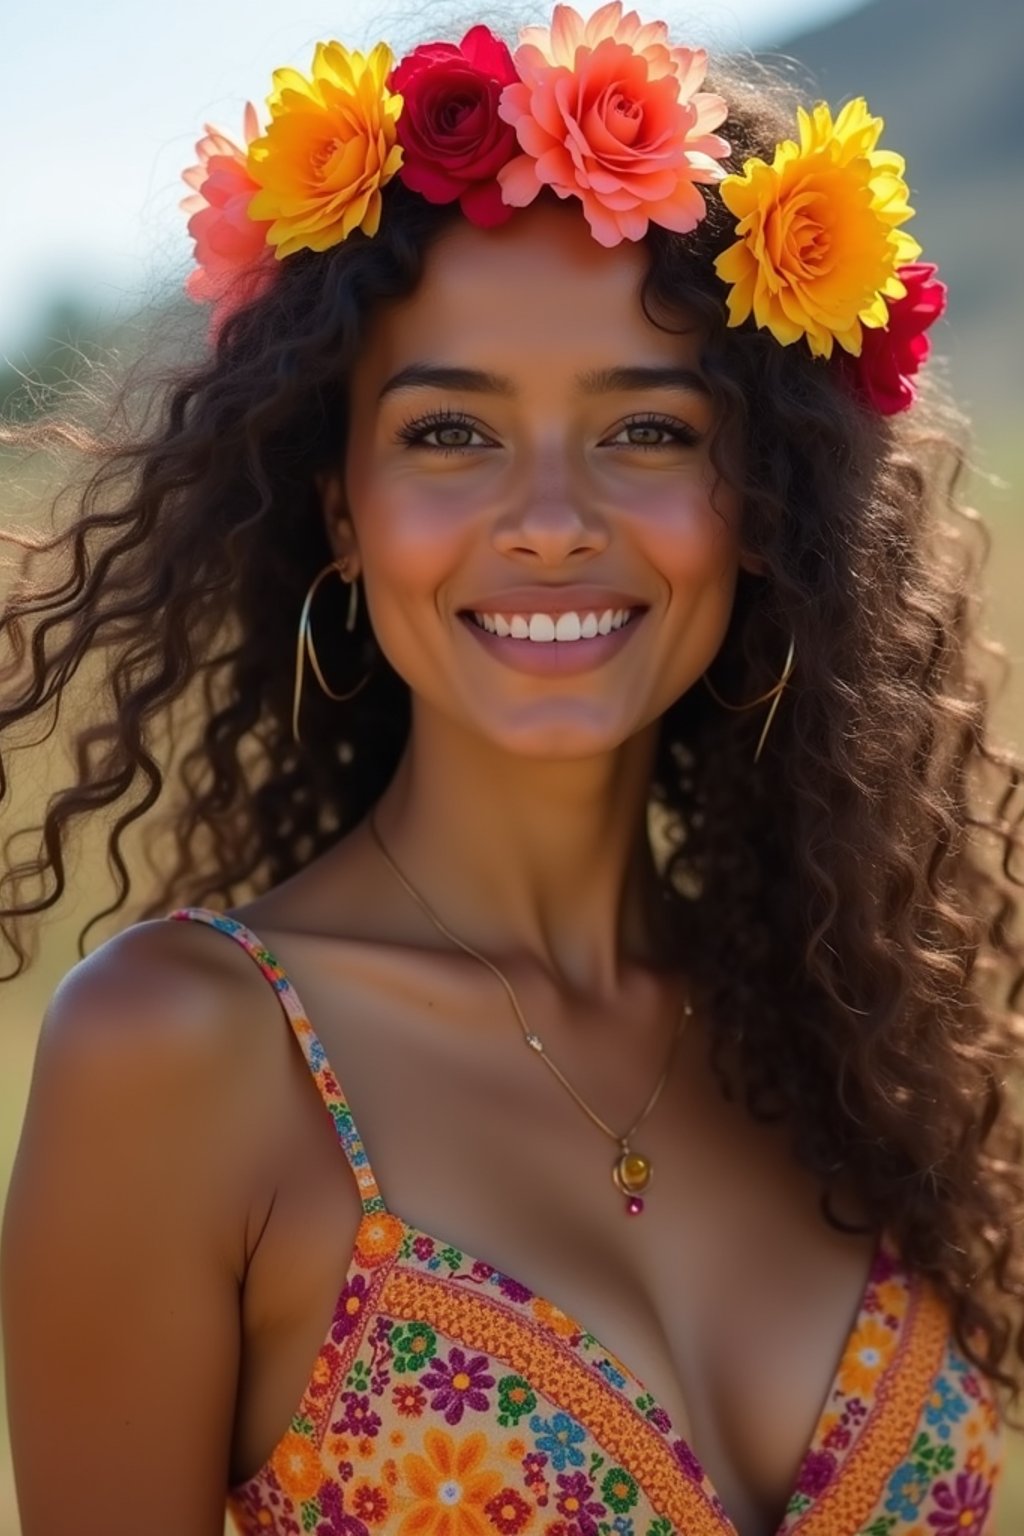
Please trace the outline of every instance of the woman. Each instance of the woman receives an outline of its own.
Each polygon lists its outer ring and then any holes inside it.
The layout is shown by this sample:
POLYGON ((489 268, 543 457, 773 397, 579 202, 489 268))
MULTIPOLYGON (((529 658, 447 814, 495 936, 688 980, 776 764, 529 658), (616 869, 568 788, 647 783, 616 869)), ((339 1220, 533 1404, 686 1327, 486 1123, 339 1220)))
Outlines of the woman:
POLYGON ((1013 830, 1004 801, 985 809, 972 774, 1005 791, 1020 768, 992 745, 969 648, 971 566, 952 523, 957 455, 913 380, 944 293, 910 233, 903 172, 863 102, 800 115, 720 67, 704 90, 705 57, 614 3, 586 22, 564 6, 511 51, 486 28, 394 58, 321 44, 310 76, 280 72, 262 134, 250 110, 244 149, 209 129, 191 179, 196 296, 213 301, 211 355, 175 386, 157 432, 113 461, 135 478, 110 508, 101 474, 64 542, 70 583, 14 595, 4 623, 22 670, 3 719, 26 720, 97 646, 110 683, 81 746, 78 781, 48 809, 46 863, 9 878, 8 917, 30 909, 18 882, 48 871, 63 888, 62 848, 81 808, 121 807, 109 844, 163 795, 174 801, 175 865, 145 913, 71 971, 49 1007, 5 1225, 4 1298, 12 1434, 25 1536, 214 1533, 228 1505, 243 1533, 699 1533, 992 1531, 1005 1403, 1020 1385, 1020 1139, 1006 1084, 1016 1053, 1013 830), (1003 867, 988 863, 968 832, 994 834, 1003 867), (60 1475, 51 1470, 54 1401, 62 1412, 60 1475))

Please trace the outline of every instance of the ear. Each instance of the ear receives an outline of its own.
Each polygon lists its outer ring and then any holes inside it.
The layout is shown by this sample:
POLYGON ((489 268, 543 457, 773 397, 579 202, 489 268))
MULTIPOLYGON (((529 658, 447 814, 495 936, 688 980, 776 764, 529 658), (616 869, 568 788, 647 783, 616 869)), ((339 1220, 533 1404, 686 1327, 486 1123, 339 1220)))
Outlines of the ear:
POLYGON ((348 576, 353 579, 359 574, 361 567, 358 545, 353 522, 347 510, 342 473, 332 470, 314 476, 314 482, 319 499, 329 546, 335 558, 346 563, 348 576))

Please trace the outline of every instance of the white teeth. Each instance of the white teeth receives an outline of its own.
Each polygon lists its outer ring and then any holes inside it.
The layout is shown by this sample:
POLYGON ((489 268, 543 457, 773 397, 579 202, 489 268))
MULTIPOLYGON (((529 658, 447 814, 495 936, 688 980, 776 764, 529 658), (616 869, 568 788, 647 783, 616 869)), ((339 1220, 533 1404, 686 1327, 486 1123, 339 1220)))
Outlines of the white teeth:
POLYGON ((571 643, 581 639, 592 639, 599 635, 606 635, 624 626, 632 616, 631 609, 608 610, 601 613, 587 612, 581 616, 579 612, 569 611, 555 616, 543 613, 535 613, 529 616, 519 614, 507 617, 501 614, 474 613, 473 618, 484 630, 502 638, 510 637, 537 643, 571 643))

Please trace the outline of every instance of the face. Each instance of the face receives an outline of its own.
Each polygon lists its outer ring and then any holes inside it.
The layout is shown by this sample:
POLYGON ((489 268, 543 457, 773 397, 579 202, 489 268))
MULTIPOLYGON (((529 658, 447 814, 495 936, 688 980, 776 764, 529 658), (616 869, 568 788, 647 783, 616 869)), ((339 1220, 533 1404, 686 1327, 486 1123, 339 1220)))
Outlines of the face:
POLYGON ((370 618, 381 650, 412 690, 414 724, 434 711, 513 754, 562 758, 611 751, 655 721, 710 665, 727 628, 740 563, 735 497, 713 472, 708 452, 715 412, 699 372, 699 335, 664 332, 645 317, 639 298, 648 258, 640 245, 599 246, 572 207, 540 203, 487 232, 460 221, 431 250, 421 283, 411 297, 378 313, 352 380, 346 466, 324 486, 324 505, 334 550, 362 575, 370 618))

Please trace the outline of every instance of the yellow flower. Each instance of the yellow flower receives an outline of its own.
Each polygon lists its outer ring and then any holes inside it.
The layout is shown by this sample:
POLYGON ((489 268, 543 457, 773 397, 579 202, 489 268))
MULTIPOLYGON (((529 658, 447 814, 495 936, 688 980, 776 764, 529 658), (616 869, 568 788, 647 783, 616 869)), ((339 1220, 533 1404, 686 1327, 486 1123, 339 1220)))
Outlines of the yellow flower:
POLYGON ((738 240, 715 260, 718 276, 732 285, 728 298, 728 325, 737 327, 753 313, 756 324, 787 346, 805 335, 812 354, 830 358, 835 341, 850 354, 860 355, 863 326, 875 328, 888 324, 887 300, 904 297, 906 290, 896 271, 922 252, 917 240, 897 227, 911 217, 902 156, 876 148, 884 120, 870 115, 864 98, 857 98, 842 109, 834 123, 828 106, 820 102, 811 113, 798 109, 800 143, 787 139, 778 145, 771 165, 758 158, 747 159, 742 174, 729 175, 719 186, 724 203, 737 218, 738 240))
POLYGON ((271 119, 265 134, 248 145, 247 170, 259 188, 247 207, 251 219, 272 221, 266 237, 280 259, 306 247, 321 252, 342 241, 358 227, 371 237, 378 230, 381 214, 381 189, 397 171, 403 156, 395 135, 403 99, 384 85, 394 60, 388 45, 380 43, 366 56, 333 42, 317 44, 310 79, 288 67, 274 72, 274 90, 268 101, 271 119))

